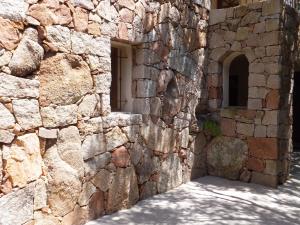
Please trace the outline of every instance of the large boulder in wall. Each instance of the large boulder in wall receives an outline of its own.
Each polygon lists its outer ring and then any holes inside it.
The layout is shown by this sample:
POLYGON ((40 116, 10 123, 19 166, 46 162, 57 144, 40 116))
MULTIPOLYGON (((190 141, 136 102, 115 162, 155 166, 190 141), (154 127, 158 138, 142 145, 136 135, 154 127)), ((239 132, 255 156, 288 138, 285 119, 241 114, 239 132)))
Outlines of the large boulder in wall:
POLYGON ((209 145, 207 149, 207 155, 208 171, 209 175, 218 176, 226 178, 235 180, 239 179, 241 172, 246 162, 248 151, 248 147, 246 143, 239 139, 227 137, 216 137, 209 145))

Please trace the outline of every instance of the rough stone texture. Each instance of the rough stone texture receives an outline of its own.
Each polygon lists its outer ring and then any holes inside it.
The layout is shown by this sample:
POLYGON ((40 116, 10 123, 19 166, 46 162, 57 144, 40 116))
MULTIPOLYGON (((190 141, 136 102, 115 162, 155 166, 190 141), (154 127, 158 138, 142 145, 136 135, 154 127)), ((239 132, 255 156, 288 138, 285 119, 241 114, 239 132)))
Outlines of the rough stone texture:
POLYGON ((40 116, 38 100, 33 99, 33 100, 24 99, 20 99, 18 100, 14 100, 12 101, 14 113, 16 117, 18 123, 22 128, 22 129, 26 130, 38 127, 42 125, 41 114, 40 116))
POLYGON ((102 191, 105 192, 111 187, 113 179, 114 178, 112 173, 106 170, 102 169, 95 175, 95 176, 92 181, 94 185, 102 191))
MULTIPOLYGON (((8 50, 13 50, 17 45, 19 41, 19 34, 18 30, 10 20, 4 19, 1 16, 0 18, 0 24, 1 32, 0 30, 1 35, 0 40, 0 45, 2 48, 6 48, 8 50)), ((3 9, 2 7, 1 10, 3 9)), ((1 15, 1 11, 0 13, 1 15)))
POLYGON ((12 132, 5 130, 0 130, 0 143, 10 144, 13 140, 15 138, 15 134, 12 133, 12 132))
POLYGON ((6 146, 3 147, 3 158, 6 162, 4 169, 6 170, 11 179, 13 187, 25 187, 29 182, 37 180, 42 174, 43 163, 40 151, 40 144, 38 136, 34 133, 29 133, 31 134, 26 134, 18 137, 15 144, 10 147, 6 146))
POLYGON ((6 107, 1 103, 0 104, 0 128, 3 129, 13 128, 13 127, 15 124, 15 119, 14 117, 6 107))
POLYGON ((51 104, 64 105, 72 104, 77 102, 80 98, 92 89, 92 79, 90 73, 89 67, 79 56, 63 54, 56 54, 58 55, 49 58, 43 61, 40 68, 39 72, 40 88, 40 102, 41 106, 47 106, 51 104))
POLYGON ((26 12, 28 8, 28 4, 23 0, 1 0, 0 3, 0 16, 4 18, 9 19, 13 21, 20 22, 25 20, 26 12))
POLYGON ((118 168, 111 187, 108 192, 108 195, 106 208, 108 213, 111 213, 121 209, 128 208, 132 206, 136 203, 139 198, 139 195, 136 175, 134 170, 133 167, 129 167, 124 169, 122 168, 118 168))
POLYGON ((86 137, 82 144, 82 149, 83 159, 86 160, 105 152, 106 150, 105 140, 105 136, 101 133, 97 134, 94 134, 86 137))
POLYGON ((22 40, 15 51, 13 55, 9 64, 9 67, 12 73, 13 74, 17 76, 25 76, 31 73, 36 70, 39 66, 41 61, 43 58, 44 54, 44 50, 36 41, 32 40, 26 36, 26 32, 25 30, 25 34, 22 40))
POLYGON ((55 108, 51 107, 47 107, 41 108, 41 113, 43 124, 46 128, 52 128, 69 125, 78 123, 77 122, 77 111, 78 107, 75 105, 69 105, 65 106, 59 106, 55 108))
POLYGON ((235 138, 223 137, 216 137, 210 144, 207 150, 207 154, 208 172, 211 175, 215 175, 231 179, 239 179, 240 175, 240 171, 241 171, 245 163, 248 153, 248 148, 246 143, 240 140, 235 138))
POLYGON ((63 216, 72 211, 74 208, 79 197, 81 190, 81 183, 77 171, 71 167, 68 163, 64 162, 60 157, 57 151, 57 147, 54 145, 45 152, 44 159, 45 165, 50 169, 47 176, 48 178, 48 183, 47 187, 48 193, 48 203, 51 210, 54 216, 63 216))
POLYGON ((165 192, 180 185, 182 182, 182 165, 181 165, 179 157, 174 154, 173 155, 169 157, 166 161, 163 161, 160 169, 159 178, 157 185, 158 192, 161 193, 165 192))
POLYGON ((81 146, 81 142, 79 133, 78 128, 74 126, 69 126, 71 127, 64 128, 59 131, 58 136, 57 147, 57 151, 60 157, 63 161, 67 163, 74 169, 78 172, 79 176, 83 176, 84 170, 83 156, 81 146))
POLYGON ((20 98, 24 98, 28 97, 37 98, 39 95, 39 89, 38 91, 39 86, 39 82, 35 80, 26 79, 20 78, 3 73, 0 73, 0 96, 11 97, 20 98))
POLYGON ((3 224, 10 225, 23 224, 33 219, 34 201, 34 185, 31 184, 24 188, 13 192, 5 196, 0 198, 0 215, 1 213, 0 223, 3 224))
POLYGON ((126 143, 128 140, 126 136, 122 131, 120 128, 116 127, 109 132, 105 134, 106 139, 107 143, 107 150, 110 151, 117 147, 118 147, 126 143))
POLYGON ((117 167, 127 167, 129 165, 130 161, 130 156, 127 150, 124 146, 122 146, 113 151, 112 156, 112 163, 117 167))

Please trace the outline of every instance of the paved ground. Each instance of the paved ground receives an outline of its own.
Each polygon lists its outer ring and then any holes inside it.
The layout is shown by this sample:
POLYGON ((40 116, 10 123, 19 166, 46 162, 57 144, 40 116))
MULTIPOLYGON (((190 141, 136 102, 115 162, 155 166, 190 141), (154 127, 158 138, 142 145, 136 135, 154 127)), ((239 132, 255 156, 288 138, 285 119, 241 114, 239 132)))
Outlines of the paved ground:
POLYGON ((300 225, 300 162, 294 169, 294 175, 290 181, 277 189, 267 188, 259 185, 230 181, 214 177, 205 177, 183 185, 178 188, 171 191, 140 202, 131 209, 121 211, 112 215, 105 216, 95 221, 90 222, 85 225, 133 225, 137 224, 148 225, 187 225, 191 224, 208 225, 257 225, 280 225, 295 224, 300 225))

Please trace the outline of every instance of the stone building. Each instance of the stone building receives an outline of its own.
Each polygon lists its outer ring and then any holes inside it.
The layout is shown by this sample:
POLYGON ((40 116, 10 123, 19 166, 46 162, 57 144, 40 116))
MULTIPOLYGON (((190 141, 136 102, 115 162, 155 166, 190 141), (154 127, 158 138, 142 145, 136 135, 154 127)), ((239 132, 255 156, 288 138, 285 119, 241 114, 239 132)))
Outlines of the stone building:
POLYGON ((207 175, 217 176, 276 187, 288 180, 290 155, 293 148, 292 136, 296 144, 300 131, 299 104, 295 101, 300 91, 298 45, 298 13, 295 8, 297 1, 269 0, 229 0, 225 1, 195 0, 0 0, 0 224, 11 225, 72 225, 79 224, 133 205, 139 200, 164 192, 192 179, 207 175))

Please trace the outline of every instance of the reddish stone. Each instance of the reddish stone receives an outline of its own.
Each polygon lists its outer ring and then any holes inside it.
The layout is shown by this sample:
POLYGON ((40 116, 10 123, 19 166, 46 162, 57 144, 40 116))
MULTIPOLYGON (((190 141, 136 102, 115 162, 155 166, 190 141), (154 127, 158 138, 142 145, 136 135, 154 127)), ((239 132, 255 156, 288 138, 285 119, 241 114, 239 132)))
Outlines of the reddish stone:
POLYGON ((127 40, 128 40, 128 31, 127 27, 125 23, 119 23, 118 30, 118 34, 120 39, 127 40))
POLYGON ((221 131, 224 136, 236 136, 236 124, 235 120, 224 118, 222 118, 221 121, 221 131))
POLYGON ((104 205, 105 207, 104 198, 104 193, 101 191, 96 191, 92 196, 89 202, 89 218, 90 220, 98 218, 105 214, 105 210, 104 205))
POLYGON ((127 150, 124 146, 122 146, 115 150, 112 154, 112 161, 116 167, 127 167, 130 163, 130 157, 127 150))
POLYGON ((144 27, 145 33, 147 33, 151 31, 154 27, 154 19, 152 13, 147 13, 145 18, 144 21, 144 27))
POLYGON ((220 79, 218 75, 210 75, 208 76, 207 77, 207 83, 208 87, 220 87, 220 79))
POLYGON ((119 11, 121 21, 125 23, 132 23, 134 18, 134 15, 132 11, 127 9, 128 8, 124 8, 120 10, 120 13, 119 11))
POLYGON ((87 30, 88 26, 88 14, 86 10, 79 7, 76 7, 73 13, 74 25, 76 31, 78 31, 83 32, 87 30))
POLYGON ((269 92, 266 98, 266 108, 273 109, 278 109, 279 105, 280 98, 279 91, 277 90, 273 90, 269 92))
POLYGON ((211 99, 215 99, 220 97, 220 89, 219 88, 211 87, 213 88, 209 88, 209 98, 211 99))
POLYGON ((19 41, 19 33, 17 28, 16 28, 14 23, 6 19, 3 19, 1 16, 0 19, 0 46, 8 50, 12 50, 15 49, 19 41))
POLYGON ((249 137, 248 139, 249 151, 251 156, 262 159, 278 159, 278 142, 276 138, 257 138, 249 137))
POLYGON ((256 111, 254 110, 239 110, 238 113, 240 116, 248 119, 254 119, 256 116, 256 111))
POLYGON ((34 4, 36 5, 32 5, 29 9, 29 13, 28 14, 37 20, 42 24, 40 25, 46 26, 54 24, 55 20, 55 16, 54 12, 50 10, 47 6, 47 4, 34 4))
POLYGON ((250 170, 256 171, 259 172, 263 172, 265 167, 264 161, 256 158, 250 157, 248 160, 247 164, 247 168, 250 170))

